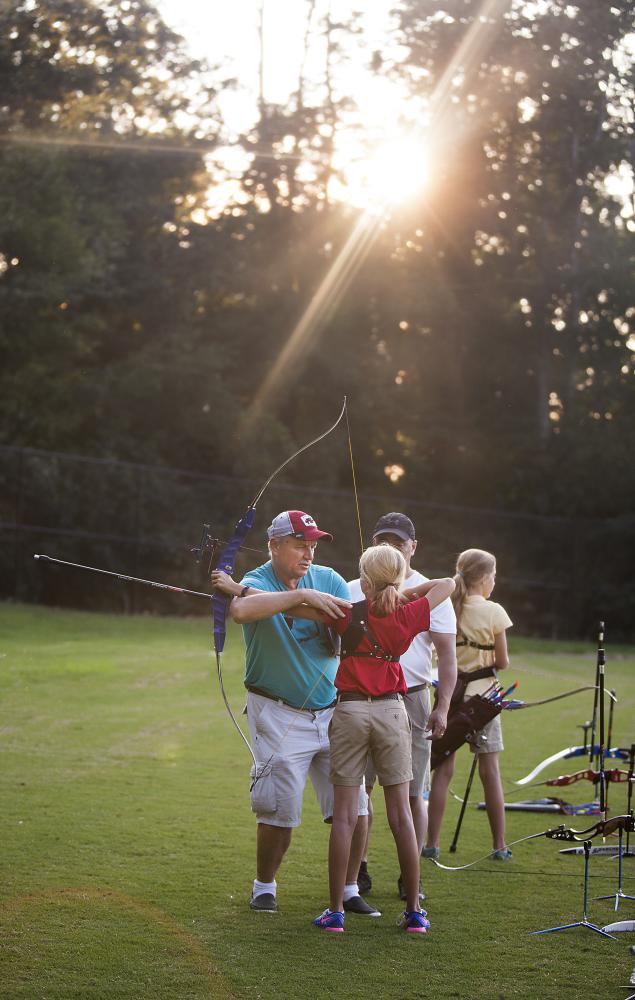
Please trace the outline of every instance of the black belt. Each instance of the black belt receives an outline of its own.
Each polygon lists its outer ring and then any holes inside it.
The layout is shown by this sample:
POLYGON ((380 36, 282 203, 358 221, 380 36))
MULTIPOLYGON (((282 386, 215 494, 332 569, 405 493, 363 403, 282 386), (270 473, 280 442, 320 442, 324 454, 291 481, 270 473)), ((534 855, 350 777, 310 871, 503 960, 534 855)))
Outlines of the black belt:
POLYGON ((407 694, 415 693, 425 689, 430 685, 426 682, 407 688, 407 694))
POLYGON ((336 703, 337 699, 325 706, 315 707, 302 706, 300 707, 296 706, 277 695, 274 695, 262 689, 252 686, 247 686, 248 691, 270 700, 284 704, 286 706, 298 711, 304 711, 313 713, 334 707, 336 703))
POLYGON ((456 645, 457 647, 468 646, 480 650, 493 651, 496 649, 494 644, 490 645, 480 644, 474 641, 470 640, 459 630, 457 634, 457 640, 456 645))
POLYGON ((491 666, 489 667, 485 667, 472 671, 458 671, 457 675, 459 679, 468 682, 489 677, 496 677, 495 667, 491 666))
POLYGON ((402 695, 398 693, 392 693, 374 696, 364 694, 360 692, 342 692, 338 694, 337 701, 363 701, 372 702, 382 700, 401 700, 402 695))

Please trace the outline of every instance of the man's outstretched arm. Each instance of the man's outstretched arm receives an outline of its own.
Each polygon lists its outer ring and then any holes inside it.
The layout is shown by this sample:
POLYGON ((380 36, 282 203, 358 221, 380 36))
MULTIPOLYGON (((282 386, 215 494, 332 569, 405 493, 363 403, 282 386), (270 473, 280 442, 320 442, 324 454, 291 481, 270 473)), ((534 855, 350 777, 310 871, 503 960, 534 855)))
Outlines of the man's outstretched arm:
POLYGON ((296 609, 300 610, 303 606, 334 618, 345 617, 345 611, 351 607, 351 601, 308 588, 299 588, 285 591, 265 592, 251 588, 243 598, 235 595, 245 590, 223 571, 214 571, 211 578, 213 586, 232 596, 229 612, 234 621, 241 624, 267 619, 279 613, 292 614, 296 609))

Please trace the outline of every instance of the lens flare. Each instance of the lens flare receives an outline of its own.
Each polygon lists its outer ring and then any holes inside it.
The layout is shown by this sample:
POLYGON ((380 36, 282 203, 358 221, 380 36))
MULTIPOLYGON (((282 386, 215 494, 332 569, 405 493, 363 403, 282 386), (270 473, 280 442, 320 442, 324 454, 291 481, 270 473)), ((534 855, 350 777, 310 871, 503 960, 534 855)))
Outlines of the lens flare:
POLYGON ((361 208, 372 211, 381 211, 416 196, 424 189, 430 174, 430 167, 424 142, 420 139, 398 136, 383 143, 368 157, 349 164, 345 172, 345 190, 340 192, 340 197, 361 208))

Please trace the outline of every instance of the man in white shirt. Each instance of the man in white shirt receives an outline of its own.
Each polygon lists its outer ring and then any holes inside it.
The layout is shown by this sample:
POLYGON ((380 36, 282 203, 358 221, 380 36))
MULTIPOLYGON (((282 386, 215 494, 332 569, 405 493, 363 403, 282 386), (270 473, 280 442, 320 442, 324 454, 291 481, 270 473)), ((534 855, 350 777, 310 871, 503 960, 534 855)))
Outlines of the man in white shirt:
MULTIPOLYGON (((451 600, 447 599, 431 612, 430 630, 415 637, 407 652, 399 659, 409 688, 404 700, 412 726, 413 779, 409 794, 416 835, 420 853, 424 845, 427 822, 427 806, 422 794, 430 790, 430 739, 444 734, 447 723, 447 715, 457 676, 456 653, 456 619, 451 600), (432 711, 430 693, 433 678, 432 657, 433 646, 437 653, 439 678, 436 708, 432 711)), ((417 548, 417 540, 413 523, 404 513, 393 512, 380 517, 373 531, 373 545, 390 544, 402 553, 407 563, 407 575, 404 587, 413 587, 428 580, 426 576, 411 568, 411 560, 417 548)), ((369 891, 371 881, 364 861, 360 870, 360 892, 369 891)), ((364 599, 358 579, 349 583, 351 601, 356 602, 364 599)), ((371 791, 375 777, 370 761, 366 777, 367 792, 371 791)), ((398 881, 400 897, 404 899, 401 875, 398 881)), ((372 814, 369 801, 369 833, 372 814)))

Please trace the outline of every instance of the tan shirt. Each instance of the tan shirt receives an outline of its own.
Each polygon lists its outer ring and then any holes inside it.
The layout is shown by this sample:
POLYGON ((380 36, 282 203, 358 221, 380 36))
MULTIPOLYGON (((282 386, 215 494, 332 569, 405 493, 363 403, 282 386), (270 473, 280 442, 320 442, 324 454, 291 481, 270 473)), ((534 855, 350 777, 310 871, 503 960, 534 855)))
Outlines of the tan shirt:
MULTIPOLYGON (((506 611, 502 606, 479 595, 473 595, 466 598, 462 609, 460 621, 457 628, 457 642, 461 642, 461 633, 470 641, 483 645, 493 645, 495 636, 503 632, 513 624, 506 611)), ((495 664, 495 650, 480 650, 465 644, 465 646, 457 646, 457 664, 459 671, 468 672, 495 664)), ((470 683, 466 696, 481 693, 491 685, 492 678, 485 678, 470 683)))

